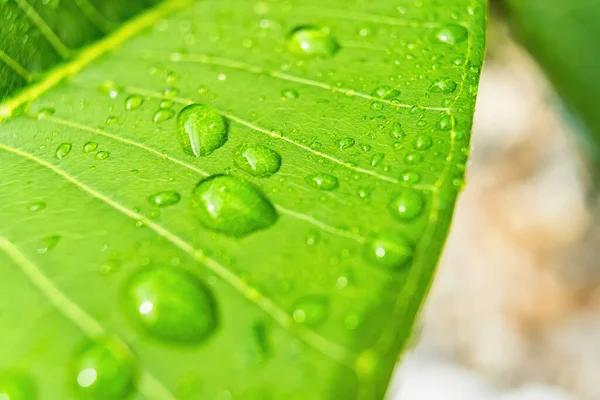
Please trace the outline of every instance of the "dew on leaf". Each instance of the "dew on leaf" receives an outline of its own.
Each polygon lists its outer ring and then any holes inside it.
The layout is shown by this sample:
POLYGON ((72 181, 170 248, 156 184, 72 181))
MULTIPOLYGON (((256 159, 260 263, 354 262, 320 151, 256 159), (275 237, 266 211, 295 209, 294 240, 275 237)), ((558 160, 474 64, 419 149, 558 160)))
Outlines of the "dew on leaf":
POLYGON ((375 167, 380 164, 383 160, 385 156, 385 154, 383 153, 377 153, 375 154, 374 154, 371 160, 371 166, 374 167, 375 167))
POLYGON ((163 92, 164 96, 170 98, 174 97, 178 95, 179 91, 177 88, 173 87, 167 87, 163 92))
POLYGON ((272 203, 256 188, 250 184, 235 177, 227 175, 215 175, 200 181, 193 192, 193 198, 197 214, 202 224, 208 228, 235 237, 242 237, 258 230, 265 229, 274 224, 278 216, 272 203))
POLYGON ((390 133, 390 137, 394 139, 401 139, 406 136, 405 135, 404 131, 400 123, 394 123, 391 128, 390 133))
POLYGON ((314 174, 311 174, 305 177, 305 181, 312 186, 318 189, 326 191, 332 190, 338 188, 338 180, 335 176, 325 173, 318 173, 314 174))
POLYGON ((96 159, 101 160, 103 160, 109 157, 109 153, 105 151, 100 151, 96 153, 96 159))
POLYGON ((69 143, 61 143, 57 148, 55 152, 55 157, 58 159, 62 159, 68 155, 71 150, 73 144, 69 143))
POLYGON ((404 161, 408 164, 415 164, 420 163, 423 159, 423 158, 420 154, 416 153, 410 153, 405 156, 404 161))
POLYGON ((103 400, 126 399, 134 392, 138 374, 138 363, 126 345, 116 338, 107 338, 86 343, 83 347, 78 350, 71 361, 69 377, 69 386, 72 387, 76 398, 88 400, 103 400))
POLYGON ((177 135, 184 152, 189 155, 197 157, 209 155, 215 150, 221 147, 227 141, 227 124, 223 116, 218 113, 214 108, 201 104, 191 104, 182 109, 177 118, 177 135))
POLYGON ((297 28, 293 31, 288 39, 288 49, 292 52, 296 54, 314 56, 332 56, 340 49, 340 45, 327 29, 315 26, 302 26, 297 28))
POLYGON ((84 144, 83 149, 85 153, 89 153, 94 151, 97 149, 98 145, 96 142, 88 142, 84 144))
POLYGON ((372 96, 375 97, 384 99, 388 99, 396 97, 400 95, 399 91, 389 86, 381 86, 377 88, 372 92, 372 96))
POLYGON ((123 89, 121 86, 112 81, 103 81, 97 88, 98 92, 111 98, 116 98, 123 89))
POLYGON ((451 79, 447 78, 442 78, 434 81, 430 87, 430 92, 435 93, 448 94, 452 93, 456 90, 457 86, 456 82, 451 79))
POLYGON ((123 307, 133 324, 141 331, 151 337, 166 343, 181 345, 197 345, 204 342, 215 333, 218 323, 218 314, 215 299, 210 289, 198 278, 193 274, 184 270, 171 267, 146 267, 134 274, 127 283, 124 290, 123 307))
POLYGON ((34 201, 36 202, 32 202, 29 206, 29 210, 32 211, 41 211, 45 209, 47 205, 46 204, 45 202, 41 201, 34 201))
POLYGON ((62 236, 58 235, 50 235, 43 238, 40 245, 37 249, 38 254, 43 254, 52 249, 58 244, 62 236))
POLYGON ((371 103, 371 108, 374 110, 379 111, 383 109, 383 103, 382 103, 378 101, 375 101, 371 103))
POLYGON ((148 201, 153 205, 160 207, 164 207, 176 204, 181 200, 181 196, 178 192, 174 191, 160 191, 149 196, 148 201))
POLYGON ((114 116, 108 116, 106 120, 106 124, 108 124, 108 125, 117 123, 119 121, 118 117, 114 116))
POLYGON ((5 370, 0 372, 0 400, 34 400, 38 399, 36 386, 31 377, 23 372, 14 370, 5 370))
POLYGON ((329 313, 329 301, 325 296, 309 295, 298 300, 293 307, 292 316, 297 323, 305 324, 309 326, 314 327, 325 321, 329 313))
POLYGON ((353 138, 349 137, 345 137, 338 140, 337 143, 338 148, 342 150, 345 149, 350 148, 355 145, 355 141, 353 138))
POLYGON ((171 108, 173 105, 174 104, 173 101, 169 100, 162 100, 160 103, 160 108, 165 109, 171 108))
POLYGON ((414 248, 404 237, 397 233, 393 232, 388 232, 380 234, 369 241, 365 246, 364 254, 365 258, 374 264, 390 270, 397 270, 407 265, 411 262, 413 256, 414 248))
POLYGON ((234 163, 237 167, 254 176, 259 177, 269 177, 278 171, 281 165, 281 158, 276 152, 265 146, 257 144, 243 144, 237 151, 234 156, 234 163))
POLYGON ((441 42, 446 43, 453 45, 463 42, 467 37, 468 33, 465 27, 458 25, 449 24, 451 25, 446 25, 437 30, 435 34, 437 39, 441 42))
POLYGON ((440 131, 451 131, 455 123, 454 117, 450 115, 443 115, 436 123, 436 129, 440 131))
POLYGON ((418 150, 424 150, 429 149, 432 145, 433 142, 430 136, 426 135, 419 135, 416 139, 414 143, 414 148, 418 150))
POLYGON ((298 91, 297 91, 293 89, 286 89, 282 91, 281 94, 283 98, 292 99, 297 99, 299 95, 298 91))
POLYGON ((131 111, 138 109, 142 104, 143 103, 143 99, 140 95, 134 94, 129 96, 128 96, 126 100, 125 101, 125 109, 131 111))
POLYGON ((393 216, 402 222, 412 221, 421 214, 424 204, 422 197, 420 194, 412 190, 405 190, 393 198, 390 204, 390 210, 393 216))
POLYGON ((55 109, 51 107, 44 107, 46 108, 41 108, 41 109, 37 111, 36 116, 39 119, 41 119, 45 117, 54 115, 55 111, 55 109))
POLYGON ((175 111, 169 108, 162 108, 158 110, 154 113, 153 120, 154 123, 158 123, 166 121, 174 117, 175 115, 175 111))

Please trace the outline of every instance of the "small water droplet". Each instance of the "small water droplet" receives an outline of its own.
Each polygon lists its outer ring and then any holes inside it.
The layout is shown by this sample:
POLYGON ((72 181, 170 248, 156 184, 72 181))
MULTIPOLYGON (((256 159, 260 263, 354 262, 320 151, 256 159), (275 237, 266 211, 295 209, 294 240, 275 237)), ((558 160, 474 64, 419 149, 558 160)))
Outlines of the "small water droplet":
POLYGON ((345 149, 353 147, 355 143, 355 141, 353 138, 349 137, 345 137, 338 140, 337 143, 338 148, 342 150, 345 149))
POLYGON ((69 143, 61 143, 57 148, 55 152, 55 157, 58 159, 62 159, 68 155, 71 150, 73 144, 69 143))
POLYGON ((314 26, 302 26, 295 29, 291 34, 288 40, 288 48, 291 52, 302 55, 321 56, 331 56, 337 52, 340 48, 339 44, 327 29, 314 26))
POLYGON ((383 109, 383 103, 382 103, 378 101, 375 101, 371 103, 371 108, 374 110, 379 111, 383 109))
POLYGON ((96 153, 96 159, 101 160, 103 160, 109 157, 109 153, 105 151, 100 151, 96 153))
POLYGON ((61 236, 57 235, 50 235, 45 237, 41 240, 41 244, 37 249, 38 254, 43 254, 52 249, 58 244, 61 238, 61 236))
POLYGON ((261 177, 269 177, 278 171, 281 165, 281 158, 276 152, 265 146, 257 144, 243 144, 238 150, 234 156, 234 163, 237 167, 254 176, 261 177))
POLYGON ((404 160, 407 164, 415 164, 420 163, 423 159, 423 158, 420 154, 416 153, 411 153, 407 154, 404 160))
POLYGON ((292 89, 284 89, 281 94, 283 98, 292 99, 297 99, 299 95, 299 94, 296 90, 292 89))
POLYGON ((298 300, 293 308, 292 317, 296 322, 308 325, 314 327, 325 321, 329 313, 329 301, 325 296, 312 295, 306 296, 298 300))
POLYGON ((405 190, 391 200, 390 209, 393 215, 402 222, 411 221, 420 215, 423 209, 424 202, 420 194, 411 190, 405 190))
POLYGON ((440 42, 447 43, 452 45, 460 43, 464 41, 468 37, 468 32, 466 28, 462 26, 458 25, 446 25, 437 30, 435 35, 440 42))
POLYGON ((424 135, 419 135, 416 139, 414 143, 414 148, 418 150, 424 150, 429 149, 432 145, 433 142, 430 136, 424 135))
POLYGON ((436 125, 436 129, 442 131, 451 131, 455 123, 454 117, 450 115, 444 115, 437 121, 436 125))
POLYGON ((394 123, 390 131, 390 137, 394 139, 401 139, 406 136, 404 131, 400 123, 394 123))
POLYGON ((430 87, 430 92, 435 93, 449 94, 454 92, 457 88, 457 84, 452 79, 446 78, 442 78, 434 81, 430 87))
POLYGON ((318 189, 327 191, 335 189, 338 187, 338 182, 337 178, 332 175, 325 173, 317 173, 315 174, 311 174, 305 177, 305 181, 312 186, 318 189))
POLYGON ((160 108, 165 109, 171 108, 173 105, 174 104, 173 101, 169 100, 162 100, 160 103, 160 108))
POLYGON ((167 87, 163 92, 164 96, 170 98, 172 98, 178 95, 179 91, 177 88, 173 87, 167 87))
POLYGON ((137 361, 127 347, 120 340, 113 338, 100 339, 102 340, 88 342, 74 355, 70 367, 70 384, 74 389, 76 398, 81 399, 106 400, 125 399, 134 391, 138 373, 137 361))
POLYGON ((375 237, 366 244, 364 254, 367 259, 373 263, 391 270, 397 270, 407 265, 411 262, 414 250, 413 246, 400 234, 393 232, 388 232, 375 237))
POLYGON ((88 142, 84 144, 83 148, 84 152, 89 153, 94 151, 97 149, 98 145, 96 142, 88 142))
POLYGON ((45 202, 41 201, 34 201, 36 202, 32 202, 29 206, 29 210, 32 211, 41 211, 45 209, 47 205, 46 204, 45 202))
POLYGON ((420 179, 420 175, 416 172, 412 171, 405 171, 401 176, 401 180, 406 183, 413 184, 417 183, 420 179))
POLYGON ((385 154, 383 153, 377 153, 375 154, 374 154, 371 160, 371 166, 374 167, 375 167, 380 164, 383 160, 385 156, 385 154))
POLYGON ((388 99, 396 97, 400 95, 399 91, 389 86, 382 86, 377 88, 372 92, 372 96, 384 99, 388 99))
POLYGON ((31 377, 23 372, 14 370, 5 370, 0 372, 0 400, 34 400, 38 398, 35 384, 31 377))
POLYGON ((143 102, 143 98, 139 95, 136 94, 128 96, 125 102, 125 109, 131 111, 138 109, 142 104, 143 102))
POLYGON ((164 207, 176 204, 180 201, 181 197, 179 193, 175 191, 162 191, 151 195, 147 198, 150 203, 159 207, 164 207))
POLYGON ((162 108, 158 110, 154 113, 153 120, 154 123, 158 123, 166 121, 174 117, 175 115, 175 111, 169 108, 162 108))
POLYGON ((39 119, 41 119, 45 117, 54 115, 55 111, 55 109, 51 107, 44 107, 46 108, 41 108, 41 109, 37 111, 36 116, 39 119))
POLYGON ((108 116, 106 120, 106 124, 110 125, 113 124, 117 123, 119 121, 118 117, 114 116, 108 116))
POLYGON ((99 93, 109 96, 111 98, 116 98, 122 90, 123 90, 121 86, 112 81, 105 81, 99 85, 97 89, 99 93))
POLYGON ((216 305, 212 292, 204 283, 193 274, 185 270, 171 267, 146 267, 134 274, 126 284, 123 301, 124 309, 138 329, 152 337, 165 342, 182 345, 197 345, 202 343, 215 333, 218 323, 218 317, 216 305))
POLYGON ((209 155, 215 150, 223 146, 227 139, 227 124, 225 119, 214 108, 201 104, 191 104, 182 109, 177 118, 177 124, 178 138, 184 152, 189 155, 197 157, 209 155))
POLYGON ((232 236, 239 237, 247 235, 255 231, 268 228, 277 220, 278 216, 272 204, 257 188, 246 182, 229 175, 215 175, 200 181, 194 190, 193 195, 198 215, 201 222, 207 228, 232 236))

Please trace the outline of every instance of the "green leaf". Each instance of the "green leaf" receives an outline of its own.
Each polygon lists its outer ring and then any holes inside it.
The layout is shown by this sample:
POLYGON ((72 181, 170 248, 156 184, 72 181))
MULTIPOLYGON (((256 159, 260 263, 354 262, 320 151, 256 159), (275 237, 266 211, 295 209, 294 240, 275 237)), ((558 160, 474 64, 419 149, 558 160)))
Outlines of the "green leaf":
POLYGON ((531 0, 506 0, 510 20, 515 31, 527 48, 538 61, 570 108, 586 125, 596 146, 596 156, 600 155, 598 148, 600 144, 600 121, 597 117, 596 95, 600 92, 600 82, 597 78, 597 72, 600 68, 600 50, 597 39, 600 34, 600 27, 598 23, 600 12, 597 1, 591 0, 570 1, 564 0, 545 1, 531 0))
POLYGON ((0 105, 0 146, 0 278, 3 282, 0 307, 0 389, 31 399, 33 387, 40 398, 133 399, 382 399, 399 353, 406 344, 416 314, 426 292, 448 230, 456 197, 462 187, 479 74, 483 58, 486 3, 482 0, 368 1, 168 1, 130 20, 0 105))

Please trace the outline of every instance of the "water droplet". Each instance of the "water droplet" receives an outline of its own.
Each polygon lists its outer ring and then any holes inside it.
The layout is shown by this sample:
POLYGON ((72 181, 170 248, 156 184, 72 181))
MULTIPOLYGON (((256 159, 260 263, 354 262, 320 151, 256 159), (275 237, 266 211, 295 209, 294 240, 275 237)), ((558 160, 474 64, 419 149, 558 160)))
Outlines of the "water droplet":
POLYGON ((278 216, 272 204, 260 191, 250 184, 232 176, 227 175, 215 175, 199 182, 193 193, 198 215, 203 225, 210 229, 232 236, 240 237, 270 226, 277 220, 278 216))
POLYGON ((160 108, 165 109, 171 108, 173 105, 174 104, 173 101, 169 100, 162 100, 160 103, 160 108))
POLYGON ((112 81, 105 81, 99 85, 97 89, 98 89, 98 92, 102 94, 107 95, 111 98, 113 98, 117 97, 120 92, 122 91, 122 87, 112 81))
POLYGON ((41 245, 37 249, 38 254, 43 254, 52 249, 58 244, 62 236, 56 235, 45 236, 41 241, 41 245))
POLYGON ((405 133, 400 123, 394 123, 390 132, 390 137, 394 139, 401 139, 405 137, 405 133))
POLYGON ((457 84, 451 79, 447 78, 442 78, 434 81, 430 87, 430 92, 435 93, 449 94, 454 92, 457 88, 457 84))
POLYGON ((371 160, 371 166, 374 167, 375 167, 380 164, 383 160, 385 156, 385 154, 383 153, 377 153, 375 154, 374 154, 371 160))
POLYGON ((143 98, 139 95, 136 94, 128 96, 125 102, 125 109, 131 111, 138 109, 142 104, 143 102, 143 98))
POLYGON ((367 243, 364 254, 367 259, 373 263, 391 270, 396 270, 405 266, 411 262, 414 250, 412 245, 403 237, 397 233, 391 232, 379 235, 367 243))
POLYGON ((338 148, 342 150, 343 149, 351 148, 355 144, 355 140, 353 138, 349 137, 345 137, 338 140, 337 143, 338 148))
POLYGON ((70 384, 73 388, 77 399, 109 400, 124 399, 134 391, 137 378, 137 361, 126 346, 119 339, 108 338, 103 340, 87 342, 73 357, 70 368, 70 384))
POLYGON ((450 115, 444 115, 437 121, 436 125, 436 129, 442 131, 451 131, 455 123, 454 117, 450 115))
POLYGON ((71 150, 73 144, 69 143, 61 143, 57 148, 55 153, 55 157, 59 159, 62 159, 68 155, 71 150))
POLYGON ((399 91, 389 86, 382 86, 377 88, 372 92, 372 96, 384 99, 388 99, 396 97, 400 95, 399 91))
POLYGON ((29 375, 19 371, 6 370, 0 372, 0 400, 33 400, 37 399, 37 392, 35 384, 29 375))
POLYGON ((281 163, 281 158, 277 153, 265 146, 257 144, 244 144, 239 148, 234 157, 234 163, 237 167, 254 176, 261 177, 269 177, 279 170, 281 163))
POLYGON ((45 117, 54 115, 55 111, 55 109, 50 107, 44 107, 46 108, 41 108, 41 109, 37 111, 36 116, 39 119, 41 119, 45 117))
POLYGON ((155 112, 155 113, 153 117, 153 121, 154 123, 158 123, 166 121, 174 117, 175 115, 175 111, 169 108, 162 108, 155 112))
POLYGON ((319 142, 313 142, 310 144, 310 148, 314 150, 320 150, 322 148, 322 144, 319 142))
POLYGON ((103 160, 109 157, 109 153, 105 151, 100 151, 96 153, 96 159, 101 160, 103 160))
POLYGON ((405 183, 414 184, 420 181, 420 175, 416 172, 412 171, 405 171, 401 176, 401 180, 405 182, 405 183))
POLYGON ((302 26, 295 29, 291 34, 288 40, 288 49, 292 52, 298 54, 316 56, 331 56, 337 52, 340 47, 338 42, 330 33, 327 29, 314 26, 302 26))
POLYGON ((148 200, 150 203, 159 207, 164 207, 176 204, 180 201, 181 197, 179 193, 175 191, 161 191, 149 196, 148 200))
POLYGON ((460 43, 464 41, 468 37, 468 32, 466 28, 462 26, 458 25, 445 25, 439 29, 436 33, 436 37, 440 42, 447 43, 452 45, 460 43))
POLYGON ((88 142, 84 144, 83 148, 84 152, 88 153, 92 152, 97 149, 98 145, 96 142, 88 142))
POLYGON ((223 145, 227 139, 227 124, 225 120, 214 108, 201 104, 191 104, 182 109, 177 118, 178 139, 185 153, 192 156, 198 157, 208 155, 223 145))
POLYGON ((108 124, 108 125, 117 123, 119 121, 118 117, 114 116, 108 116, 106 120, 106 124, 108 124))
POLYGON ((41 201, 35 201, 30 204, 29 209, 31 211, 41 211, 45 209, 47 205, 46 204, 45 202, 41 201))
POLYGON ((325 321, 329 313, 329 301, 326 297, 315 295, 311 295, 299 299, 293 308, 292 317, 296 322, 308 325, 314 327, 325 321))
POLYGON ((424 135, 419 135, 416 139, 414 143, 414 148, 418 150, 424 150, 429 149, 432 145, 432 140, 430 136, 424 135))
POLYGON ((315 173, 317 174, 312 174, 305 177, 305 181, 312 186, 318 189, 327 191, 335 189, 338 187, 338 182, 337 178, 329 174, 325 173, 315 173))
POLYGON ((206 341, 216 330, 218 323, 218 317, 216 305, 212 292, 203 282, 190 272, 172 267, 147 267, 134 274, 127 284, 124 293, 124 308, 138 329, 152 337, 165 342, 182 345, 197 345, 206 341))
POLYGON ((383 109, 383 103, 376 101, 375 101, 371 103, 371 108, 374 110, 379 111, 383 109))
POLYGON ((423 158, 420 154, 416 153, 411 153, 407 154, 404 160, 407 164, 415 164, 420 163, 423 159, 423 158))
POLYGON ((390 209, 393 215, 401 221, 404 222, 413 220, 420 215, 423 209, 424 202, 420 194, 411 190, 405 190, 393 199, 390 204, 390 209))
POLYGON ((173 87, 167 87, 163 92, 164 96, 170 98, 174 97, 178 95, 179 91, 177 88, 173 87))
POLYGON ((293 89, 284 89, 281 94, 283 98, 291 99, 295 99, 298 98, 299 95, 297 91, 293 89))

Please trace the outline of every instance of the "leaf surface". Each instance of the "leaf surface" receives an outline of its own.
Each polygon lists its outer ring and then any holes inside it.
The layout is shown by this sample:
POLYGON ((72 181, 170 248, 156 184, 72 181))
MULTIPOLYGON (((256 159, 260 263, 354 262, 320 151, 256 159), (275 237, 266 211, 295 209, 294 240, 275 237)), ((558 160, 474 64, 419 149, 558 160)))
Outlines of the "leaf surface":
POLYGON ((366 1, 245 1, 165 2, 130 20, 0 105, 0 188, 0 277, 3 283, 0 317, 0 384, 36 389, 40 399, 122 397, 157 399, 367 399, 382 398, 395 363, 410 334, 415 315, 425 295, 448 230, 456 197, 463 185, 475 97, 483 55, 486 6, 484 0, 366 1))

